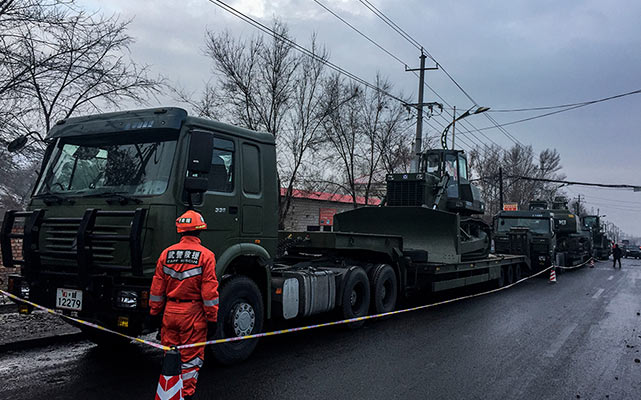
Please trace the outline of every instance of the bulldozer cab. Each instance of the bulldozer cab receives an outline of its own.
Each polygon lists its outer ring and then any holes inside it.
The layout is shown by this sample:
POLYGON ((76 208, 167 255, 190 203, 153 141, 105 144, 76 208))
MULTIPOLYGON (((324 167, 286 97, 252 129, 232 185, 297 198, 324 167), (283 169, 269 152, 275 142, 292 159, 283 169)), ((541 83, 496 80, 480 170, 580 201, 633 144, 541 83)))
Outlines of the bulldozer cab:
POLYGON ((471 185, 469 180, 467 159, 461 150, 451 150, 436 149, 426 151, 421 158, 419 173, 387 174, 387 206, 423 206, 444 211, 454 212, 463 215, 482 214, 484 210, 484 204, 480 199, 480 192, 475 186, 471 185))
POLYGON ((484 213, 484 203, 480 201, 480 193, 477 187, 470 184, 468 172, 468 163, 463 151, 457 150, 432 149, 425 152, 422 158, 421 169, 426 175, 431 176, 440 182, 445 193, 446 200, 444 205, 439 205, 438 208, 449 211, 459 213, 463 215, 480 214, 484 213))

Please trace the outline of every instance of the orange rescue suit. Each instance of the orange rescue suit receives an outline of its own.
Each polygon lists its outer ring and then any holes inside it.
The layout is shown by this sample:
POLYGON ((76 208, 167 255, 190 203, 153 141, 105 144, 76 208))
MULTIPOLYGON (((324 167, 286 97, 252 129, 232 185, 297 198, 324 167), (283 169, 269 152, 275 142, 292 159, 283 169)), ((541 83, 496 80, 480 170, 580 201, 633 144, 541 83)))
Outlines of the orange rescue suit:
MULTIPOLYGON (((162 345, 173 346, 207 341, 207 322, 217 322, 219 297, 218 292, 218 283, 215 272, 215 255, 202 245, 199 238, 186 235, 181 238, 180 242, 165 249, 159 257, 152 283, 149 302, 151 315, 158 315, 164 311, 161 332, 162 345)), ((193 348, 181 349, 183 389, 184 395, 193 395, 199 371, 204 359, 204 346, 193 348)))

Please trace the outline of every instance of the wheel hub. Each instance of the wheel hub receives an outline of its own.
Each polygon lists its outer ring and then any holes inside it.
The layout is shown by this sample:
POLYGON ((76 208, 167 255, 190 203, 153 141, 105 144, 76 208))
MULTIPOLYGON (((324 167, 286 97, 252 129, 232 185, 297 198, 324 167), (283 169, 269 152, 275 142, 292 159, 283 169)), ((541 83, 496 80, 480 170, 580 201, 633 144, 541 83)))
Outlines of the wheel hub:
POLYGON ((232 315, 232 320, 234 332, 237 336, 243 336, 251 334, 255 325, 256 320, 254 308, 248 303, 243 302, 236 305, 233 310, 232 315))
POLYGON ((356 290, 353 290, 350 296, 350 303, 353 308, 356 304, 358 295, 357 296, 356 290))

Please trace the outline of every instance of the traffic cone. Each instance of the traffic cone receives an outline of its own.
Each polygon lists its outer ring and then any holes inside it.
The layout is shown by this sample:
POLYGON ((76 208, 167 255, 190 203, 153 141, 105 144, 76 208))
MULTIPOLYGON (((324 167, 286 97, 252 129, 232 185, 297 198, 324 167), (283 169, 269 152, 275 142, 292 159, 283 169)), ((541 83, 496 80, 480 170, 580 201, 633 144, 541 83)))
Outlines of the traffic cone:
POLYGON ((156 393, 155 400, 183 400, 183 393, 182 395, 183 384, 181 372, 181 358, 179 350, 171 350, 166 352, 163 362, 162 369, 156 393))
POLYGON ((590 262, 590 268, 594 268, 595 262, 594 264, 594 259, 591 259, 590 262))
POLYGON ((557 282, 556 278, 555 267, 552 267, 551 269, 549 281, 551 283, 555 283, 557 282))

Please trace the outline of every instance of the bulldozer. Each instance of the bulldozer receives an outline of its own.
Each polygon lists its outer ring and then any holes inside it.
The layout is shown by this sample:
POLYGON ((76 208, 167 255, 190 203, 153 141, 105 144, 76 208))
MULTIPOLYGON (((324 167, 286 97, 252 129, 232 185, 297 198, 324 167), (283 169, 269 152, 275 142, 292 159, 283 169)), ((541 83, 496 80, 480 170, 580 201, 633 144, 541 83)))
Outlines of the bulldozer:
POLYGON ((335 216, 335 231, 344 232, 359 232, 402 236, 404 248, 423 253, 426 262, 437 263, 456 263, 486 258, 490 252, 491 238, 491 227, 477 216, 484 213, 485 205, 480 198, 480 191, 469 181, 467 160, 462 150, 432 149, 421 154, 418 172, 387 174, 386 179, 386 197, 381 207, 366 207, 343 212, 335 216))

